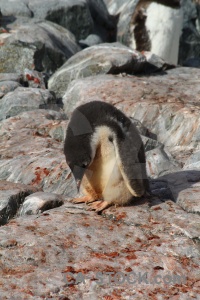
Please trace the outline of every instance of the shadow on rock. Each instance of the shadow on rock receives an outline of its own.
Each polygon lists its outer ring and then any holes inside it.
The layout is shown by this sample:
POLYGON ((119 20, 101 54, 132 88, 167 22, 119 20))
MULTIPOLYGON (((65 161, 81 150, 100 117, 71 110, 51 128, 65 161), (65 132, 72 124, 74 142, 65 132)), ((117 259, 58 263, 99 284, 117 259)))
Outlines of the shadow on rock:
POLYGON ((170 199, 179 204, 184 200, 182 199, 184 199, 193 203, 199 200, 200 199, 199 194, 200 196, 200 171, 194 170, 188 170, 186 171, 175 172, 173 173, 167 174, 156 179, 150 180, 150 186, 152 194, 159 197, 162 201, 165 201, 170 199))

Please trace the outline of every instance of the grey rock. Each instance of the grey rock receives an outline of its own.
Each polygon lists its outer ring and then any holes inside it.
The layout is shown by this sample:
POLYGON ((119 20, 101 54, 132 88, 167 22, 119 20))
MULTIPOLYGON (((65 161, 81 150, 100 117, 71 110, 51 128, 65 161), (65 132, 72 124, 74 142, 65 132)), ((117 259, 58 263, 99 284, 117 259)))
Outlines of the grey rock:
POLYGON ((196 213, 200 214, 200 186, 199 184, 195 184, 194 187, 189 188, 184 190, 179 193, 177 200, 177 204, 179 204, 183 209, 189 213, 196 213))
POLYGON ((0 225, 4 225, 5 224, 14 216, 15 216, 22 202, 24 201, 25 197, 37 191, 37 188, 22 184, 17 184, 10 182, 4 181, 0 181, 0 225))
POLYGON ((28 18, 32 17, 32 12, 31 10, 26 3, 28 1, 22 0, 14 0, 16 1, 8 0, 1 0, 1 11, 3 16, 15 16, 30 17, 28 18))
POLYGON ((52 94, 47 90, 33 88, 29 88, 19 87, 12 92, 7 93, 0 101, 0 120, 2 120, 10 117, 15 116, 22 112, 27 111, 33 110, 39 108, 43 109, 46 108, 56 108, 56 100, 52 94))
MULTIPOLYGON (((164 146, 161 143, 156 140, 145 136, 140 136, 142 137, 143 145, 144 143, 145 152, 147 152, 156 148, 159 148, 159 151, 162 157, 162 154, 161 153, 165 150, 160 149, 164 146)), ((162 158, 166 158, 166 157, 163 152, 164 157, 162 158)))
POLYGON ((40 20, 48 20, 58 24, 75 34, 76 38, 79 39, 87 37, 92 32, 93 28, 93 22, 88 5, 87 0, 69 0, 65 1, 61 0, 45 0, 41 2, 40 0, 15 0, 14 2, 11 0, 1 0, 1 9, 3 16, 7 16, 22 17, 27 17, 31 18, 33 17, 40 20))
POLYGON ((3 96, 9 92, 14 91, 16 88, 21 86, 18 82, 14 81, 5 81, 1 82, 0 80, 0 92, 2 96, 3 96))
POLYGON ((89 47, 92 46, 103 43, 103 41, 100 36, 99 36, 95 34, 91 34, 85 39, 83 39, 79 40, 79 45, 83 48, 89 47))
POLYGON ((0 71, 5 73, 10 72, 19 72, 23 73, 24 69, 27 68, 31 70, 34 66, 37 71, 44 71, 48 73, 54 72, 59 67, 70 57, 78 51, 80 50, 79 46, 76 44, 75 37, 66 29, 56 24, 46 21, 38 22, 34 20, 30 20, 28 24, 17 26, 10 32, 8 37, 2 42, 3 44, 0 49, 0 71))
POLYGON ((143 54, 145 55, 146 59, 150 66, 149 67, 150 71, 152 68, 152 73, 153 71, 154 70, 158 71, 171 69, 175 67, 175 65, 169 63, 163 60, 162 58, 155 54, 147 51, 144 51, 143 54))
POLYGON ((196 151, 198 152, 194 152, 187 160, 184 165, 184 169, 191 169, 195 170, 196 169, 200 169, 200 151, 196 151))
POLYGON ((129 0, 125 0, 121 1, 122 0, 104 0, 104 1, 107 6, 108 10, 110 14, 115 15, 119 14, 123 9, 130 1, 129 0))
POLYGON ((151 178, 156 178, 165 174, 171 173, 176 171, 180 170, 180 168, 175 161, 174 163, 172 159, 170 160, 168 156, 165 151, 161 148, 156 148, 152 150, 146 152, 147 168, 147 172, 148 176, 153 177, 151 178))
POLYGON ((56 1, 54 0, 44 0, 41 4, 41 0, 29 0, 29 7, 32 11, 35 18, 38 18, 44 20, 48 20, 52 22, 56 23, 67 29, 75 35, 78 40, 82 38, 86 38, 93 30, 93 20, 86 0, 69 0, 65 1, 61 0, 56 1))
POLYGON ((50 79, 48 85, 50 90, 54 91, 58 97, 63 96, 67 88, 69 83, 75 79, 101 74, 116 74, 124 72, 133 74, 141 71, 144 67, 146 60, 144 56, 137 51, 133 51, 126 47, 118 43, 108 44, 106 43, 95 46, 90 47, 81 51, 75 55, 70 59, 58 70, 53 75, 50 79))
POLYGON ((36 192, 26 197, 23 202, 18 213, 19 216, 35 214, 37 214, 53 208, 61 206, 63 204, 64 200, 62 196, 57 194, 40 192, 36 192))
POLYGON ((23 75, 18 73, 0 73, 0 82, 7 81, 14 81, 20 83, 24 82, 23 81, 23 75))
MULTIPOLYGON (((151 187, 151 191, 152 191, 154 195, 156 195, 162 199, 170 199, 174 201, 174 202, 178 202, 181 194, 185 195, 184 194, 184 191, 191 189, 191 191, 193 187, 197 187, 197 192, 200 179, 200 172, 196 170, 190 170, 186 171, 184 170, 180 170, 182 171, 167 174, 163 176, 159 177, 154 180, 153 179, 150 183, 151 187)), ((192 197, 191 196, 191 200, 196 198, 194 197, 196 196, 192 197)), ((194 206, 196 205, 194 200, 194 206)), ((192 211, 192 207, 191 205, 191 209, 192 211)))

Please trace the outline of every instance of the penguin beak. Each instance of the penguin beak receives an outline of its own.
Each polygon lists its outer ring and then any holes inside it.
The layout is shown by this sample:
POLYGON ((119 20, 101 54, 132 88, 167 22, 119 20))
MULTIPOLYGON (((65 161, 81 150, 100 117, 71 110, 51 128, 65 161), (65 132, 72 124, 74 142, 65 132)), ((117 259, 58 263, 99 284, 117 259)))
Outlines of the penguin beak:
POLYGON ((76 183, 78 191, 80 190, 81 181, 82 180, 78 179, 77 178, 76 183))
POLYGON ((78 166, 74 166, 73 170, 72 171, 73 174, 75 179, 78 191, 79 191, 82 179, 85 172, 85 168, 82 168, 78 166))

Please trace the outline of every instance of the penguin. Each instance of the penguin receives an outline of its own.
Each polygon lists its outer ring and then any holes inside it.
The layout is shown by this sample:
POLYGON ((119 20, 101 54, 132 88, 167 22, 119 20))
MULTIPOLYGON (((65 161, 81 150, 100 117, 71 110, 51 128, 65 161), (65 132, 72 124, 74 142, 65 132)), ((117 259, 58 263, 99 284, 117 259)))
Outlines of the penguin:
POLYGON ((138 0, 134 13, 131 20, 130 27, 130 34, 128 44, 129 47, 138 51, 149 51, 159 56, 164 60, 168 62, 176 65, 178 62, 179 44, 179 40, 182 32, 183 16, 183 12, 181 4, 181 0, 138 0))
POLYGON ((112 205, 119 206, 123 206, 131 202, 134 198, 143 196, 148 188, 148 182, 146 170, 146 164, 144 148, 140 135, 136 127, 124 113, 112 105, 101 101, 93 101, 81 105, 74 110, 69 121, 64 142, 64 152, 66 161, 74 176, 78 187, 83 196, 80 198, 71 199, 73 203, 86 203, 89 210, 93 210, 99 212, 112 205))

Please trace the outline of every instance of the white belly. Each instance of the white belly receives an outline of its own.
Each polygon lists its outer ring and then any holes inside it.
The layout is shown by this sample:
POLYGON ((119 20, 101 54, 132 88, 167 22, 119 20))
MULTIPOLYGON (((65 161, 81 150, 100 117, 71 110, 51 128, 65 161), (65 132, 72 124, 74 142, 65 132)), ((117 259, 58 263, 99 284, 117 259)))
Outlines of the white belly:
POLYGON ((120 170, 119 165, 116 159, 116 154, 114 145, 109 141, 108 137, 111 133, 107 127, 103 126, 98 130, 98 136, 100 136, 100 145, 96 152, 94 160, 86 174, 83 179, 83 192, 86 194, 92 191, 96 193, 98 198, 101 198, 109 203, 121 205, 127 203, 132 196, 127 187, 124 181, 120 170))

